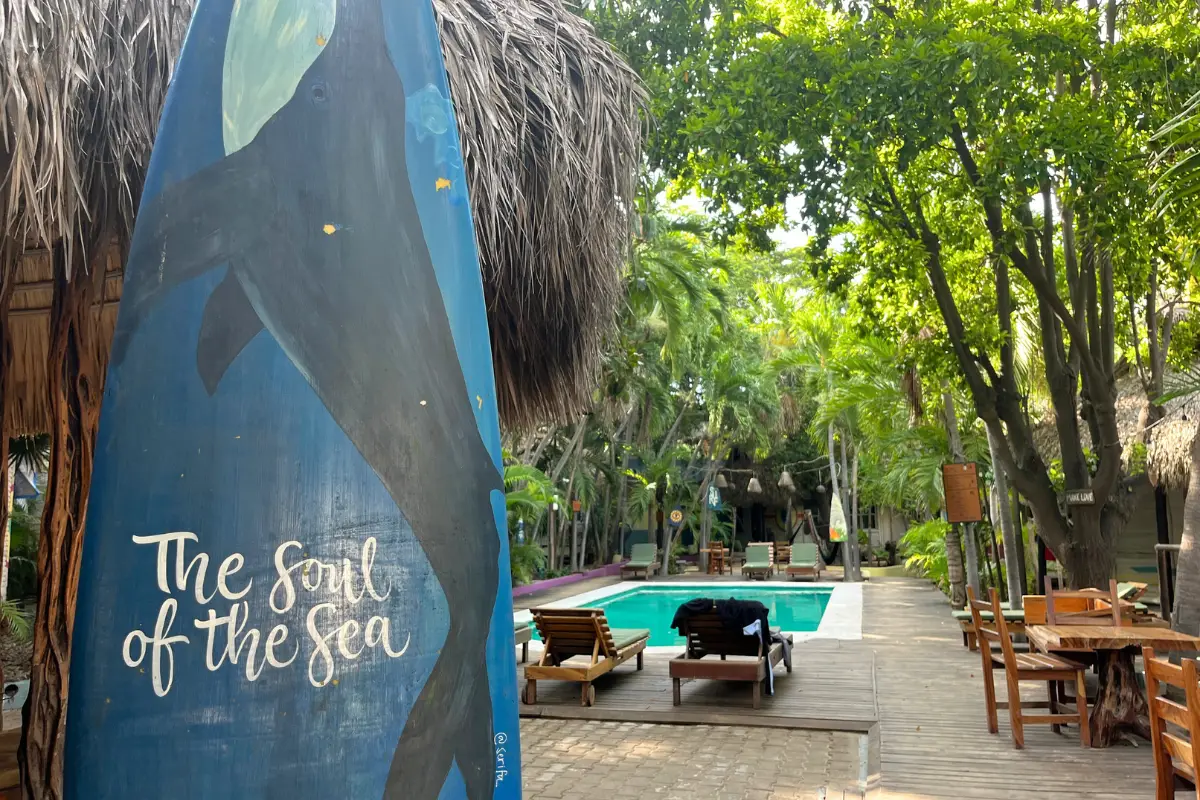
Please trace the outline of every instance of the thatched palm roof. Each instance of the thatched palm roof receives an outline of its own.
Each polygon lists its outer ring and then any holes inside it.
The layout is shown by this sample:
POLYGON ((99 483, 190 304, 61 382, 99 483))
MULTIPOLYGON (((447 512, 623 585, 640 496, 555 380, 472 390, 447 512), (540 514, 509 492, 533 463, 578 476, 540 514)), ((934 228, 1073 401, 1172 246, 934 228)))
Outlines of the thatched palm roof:
MULTIPOLYGON (((565 10, 558 0, 435 0, 452 92, 457 107, 489 311, 500 407, 507 425, 523 425, 572 413, 589 400, 602 339, 615 315, 640 152, 645 95, 636 75, 585 21, 565 10)), ((0 265, 18 263, 16 279, 28 285, 14 295, 15 385, 5 398, 13 431, 46 430, 45 371, 50 246, 85 254, 78 262, 119 272, 166 88, 195 0, 8 0, 0 10, 0 239, 0 265)), ((107 304, 98 308, 103 352, 107 350, 122 282, 106 281, 107 304)))
MULTIPOLYGON (((1188 486, 1191 464, 1190 449, 1197 432, 1197 423, 1200 418, 1200 394, 1170 400, 1165 405, 1166 417, 1155 423, 1147 425, 1146 416, 1147 401, 1145 392, 1135 374, 1130 373, 1117 379, 1117 419, 1126 469, 1130 468, 1135 455, 1135 444, 1145 441, 1145 472, 1152 483, 1170 490, 1184 489, 1188 486)), ((1061 457, 1052 411, 1046 410, 1034 428, 1034 441, 1043 459, 1047 461, 1061 457)), ((1092 445, 1088 426, 1080 420, 1080 433, 1084 448, 1090 449, 1092 445)))

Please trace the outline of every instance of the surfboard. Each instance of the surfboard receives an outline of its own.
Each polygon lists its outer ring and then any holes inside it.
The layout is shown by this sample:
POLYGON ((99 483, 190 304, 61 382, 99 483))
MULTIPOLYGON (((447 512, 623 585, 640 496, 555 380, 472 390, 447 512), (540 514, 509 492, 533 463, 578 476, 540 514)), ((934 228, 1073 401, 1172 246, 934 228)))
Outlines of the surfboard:
POLYGON ((79 586, 66 747, 65 791, 71 799, 401 798, 520 798, 516 671, 498 417, 482 285, 453 105, 430 0, 203 0, 196 9, 162 117, 133 238, 103 404, 79 586))

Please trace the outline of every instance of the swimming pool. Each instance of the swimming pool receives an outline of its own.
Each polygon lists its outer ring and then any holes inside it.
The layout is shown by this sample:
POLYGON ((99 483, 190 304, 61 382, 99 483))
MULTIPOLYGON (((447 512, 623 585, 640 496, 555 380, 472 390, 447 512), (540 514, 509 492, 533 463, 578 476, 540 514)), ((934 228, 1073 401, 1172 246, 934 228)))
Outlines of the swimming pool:
POLYGON ((833 588, 816 586, 762 587, 715 586, 670 588, 650 585, 629 589, 586 603, 590 607, 603 608, 611 628, 648 628, 651 632, 649 643, 652 647, 681 645, 684 641, 670 625, 676 610, 682 603, 697 597, 720 599, 758 600, 768 608, 770 624, 785 631, 801 633, 817 631, 830 600, 833 588))

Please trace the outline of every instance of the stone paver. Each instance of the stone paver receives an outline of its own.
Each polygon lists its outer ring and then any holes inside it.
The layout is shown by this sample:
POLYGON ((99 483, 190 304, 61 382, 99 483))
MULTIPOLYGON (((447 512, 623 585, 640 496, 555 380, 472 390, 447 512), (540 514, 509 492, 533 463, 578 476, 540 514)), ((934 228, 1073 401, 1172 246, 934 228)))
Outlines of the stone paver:
POLYGON ((854 787, 863 772, 859 734, 721 726, 688 726, 545 719, 521 719, 523 790, 525 800, 632 800, 650 796, 676 800, 842 800, 844 788, 854 787))

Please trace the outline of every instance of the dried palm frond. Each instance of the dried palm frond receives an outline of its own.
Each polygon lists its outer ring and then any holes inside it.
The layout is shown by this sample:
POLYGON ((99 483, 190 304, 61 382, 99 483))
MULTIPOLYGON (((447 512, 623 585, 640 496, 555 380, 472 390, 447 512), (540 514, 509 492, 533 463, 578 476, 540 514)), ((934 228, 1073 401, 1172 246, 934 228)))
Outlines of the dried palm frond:
MULTIPOLYGON (((635 74, 586 22, 552 0, 435 0, 447 70, 458 114, 486 295, 501 414, 509 426, 525 427, 540 420, 561 419, 589 403, 603 338, 614 319, 628 240, 647 98, 635 74)), ((0 236, 25 248, 64 247, 69 263, 85 269, 96 262, 100 243, 128 241, 163 99, 196 0, 5 0, 0 17, 0 236)))

